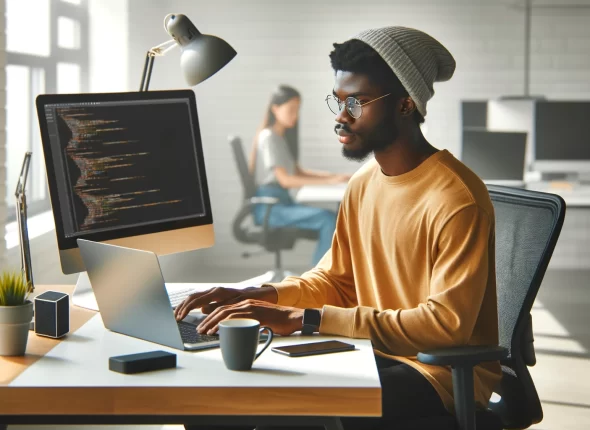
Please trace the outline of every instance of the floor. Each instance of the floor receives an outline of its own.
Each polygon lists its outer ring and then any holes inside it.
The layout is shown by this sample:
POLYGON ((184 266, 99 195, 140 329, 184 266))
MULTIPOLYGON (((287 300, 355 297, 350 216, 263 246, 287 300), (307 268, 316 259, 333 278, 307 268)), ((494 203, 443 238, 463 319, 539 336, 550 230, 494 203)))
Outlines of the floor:
MULTIPOLYGON (((558 270, 550 269, 547 273, 533 309, 533 321, 537 362, 530 370, 543 405, 544 417, 542 422, 530 428, 540 430, 584 430, 590 427, 590 270, 558 270)), ((32 245, 35 262, 42 260, 35 268, 35 281, 40 284, 75 283, 76 276, 65 276, 60 273, 53 234, 43 236, 32 245), (35 255, 43 255, 37 259, 35 255)), ((75 430, 87 429, 162 430, 183 430, 182 426, 9 426, 10 430, 70 429, 75 430)), ((255 267, 256 262, 252 259, 253 266, 248 270, 230 271, 223 269, 225 279, 239 280, 248 278, 266 271, 265 267, 255 267)), ((210 268, 206 273, 200 272, 204 282, 213 281, 220 271, 210 268)))

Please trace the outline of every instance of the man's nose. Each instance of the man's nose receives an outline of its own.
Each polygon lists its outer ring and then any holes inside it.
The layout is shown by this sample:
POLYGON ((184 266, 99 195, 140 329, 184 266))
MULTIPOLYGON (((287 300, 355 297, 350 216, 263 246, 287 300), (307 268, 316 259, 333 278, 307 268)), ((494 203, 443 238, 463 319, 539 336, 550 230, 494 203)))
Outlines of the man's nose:
POLYGON ((336 116, 335 121, 341 124, 350 124, 354 122, 354 118, 349 114, 345 106, 342 107, 342 108, 336 116))

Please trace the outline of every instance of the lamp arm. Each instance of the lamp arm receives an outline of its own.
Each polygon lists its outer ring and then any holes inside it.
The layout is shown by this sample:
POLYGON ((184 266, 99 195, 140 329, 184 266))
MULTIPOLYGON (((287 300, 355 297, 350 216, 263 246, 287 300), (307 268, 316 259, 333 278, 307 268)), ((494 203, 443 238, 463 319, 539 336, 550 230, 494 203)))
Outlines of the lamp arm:
POLYGON ((26 281, 30 286, 30 291, 34 290, 31 256, 29 242, 27 219, 27 207, 25 191, 32 152, 26 152, 20 174, 15 194, 16 200, 16 209, 17 223, 19 231, 20 246, 21 268, 26 281))
POLYGON ((148 52, 149 52, 155 55, 166 55, 164 54, 177 46, 176 40, 172 39, 151 48, 148 52))
POLYGON ((141 79, 140 83, 140 87, 139 91, 148 91, 155 56, 162 56, 177 46, 177 44, 174 39, 165 42, 149 49, 147 52, 141 79))

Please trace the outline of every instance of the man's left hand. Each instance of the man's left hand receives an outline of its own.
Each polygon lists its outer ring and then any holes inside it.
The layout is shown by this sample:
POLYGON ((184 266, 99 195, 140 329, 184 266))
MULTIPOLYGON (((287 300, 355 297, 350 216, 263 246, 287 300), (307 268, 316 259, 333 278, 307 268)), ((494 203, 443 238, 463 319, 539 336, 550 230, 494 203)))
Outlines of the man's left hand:
POLYGON ((297 331, 301 330, 304 310, 291 307, 281 306, 264 301, 249 299, 238 303, 222 306, 217 308, 207 316, 205 320, 200 323, 197 329, 199 333, 215 334, 218 330, 218 324, 222 321, 227 319, 248 318, 258 320, 262 326, 269 326, 277 335, 289 335, 297 331))

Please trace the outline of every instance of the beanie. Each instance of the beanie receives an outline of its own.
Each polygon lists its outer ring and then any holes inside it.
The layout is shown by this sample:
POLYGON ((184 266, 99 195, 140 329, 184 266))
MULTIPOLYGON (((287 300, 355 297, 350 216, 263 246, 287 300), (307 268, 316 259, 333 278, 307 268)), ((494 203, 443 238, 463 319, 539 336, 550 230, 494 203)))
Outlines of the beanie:
POLYGON ((396 26, 365 30, 352 38, 364 42, 374 49, 390 67, 415 103, 419 112, 425 117, 427 112, 426 107, 427 101, 434 95, 433 82, 446 81, 452 77, 456 64, 454 58, 446 48, 434 38, 423 32, 410 28, 396 26))

